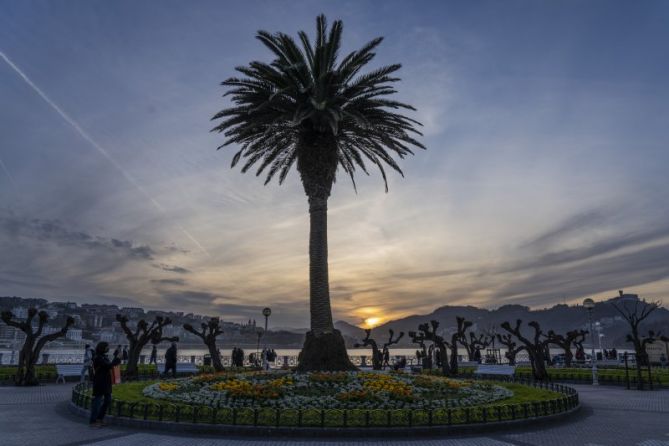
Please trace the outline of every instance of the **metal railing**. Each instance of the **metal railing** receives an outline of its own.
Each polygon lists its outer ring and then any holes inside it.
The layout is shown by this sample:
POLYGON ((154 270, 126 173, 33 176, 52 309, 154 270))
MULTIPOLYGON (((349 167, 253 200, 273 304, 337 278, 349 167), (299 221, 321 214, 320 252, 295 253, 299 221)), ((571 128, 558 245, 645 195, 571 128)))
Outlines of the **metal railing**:
MULTIPOLYGON (((343 428, 418 427, 447 426, 492 423, 538 418, 565 413, 579 406, 579 394, 572 388, 559 384, 522 381, 523 384, 560 393, 559 397, 547 400, 514 404, 494 404, 483 406, 455 407, 432 409, 290 409, 265 407, 255 408, 234 408, 181 404, 132 402, 114 399, 109 409, 109 415, 130 419, 175 423, 213 424, 217 425, 232 426, 295 427, 326 428, 330 427, 343 428)), ((74 386, 72 394, 72 403, 83 409, 90 409, 92 399, 87 382, 74 386)))

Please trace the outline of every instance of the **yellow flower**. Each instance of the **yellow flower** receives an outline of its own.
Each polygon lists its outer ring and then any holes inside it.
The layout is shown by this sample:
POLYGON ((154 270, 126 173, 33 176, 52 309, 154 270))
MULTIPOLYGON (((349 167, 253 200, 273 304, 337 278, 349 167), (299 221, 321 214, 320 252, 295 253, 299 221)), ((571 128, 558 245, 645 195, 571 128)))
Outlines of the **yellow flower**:
POLYGON ((159 385, 159 389, 162 391, 169 392, 175 391, 178 387, 178 385, 174 383, 161 382, 159 385))

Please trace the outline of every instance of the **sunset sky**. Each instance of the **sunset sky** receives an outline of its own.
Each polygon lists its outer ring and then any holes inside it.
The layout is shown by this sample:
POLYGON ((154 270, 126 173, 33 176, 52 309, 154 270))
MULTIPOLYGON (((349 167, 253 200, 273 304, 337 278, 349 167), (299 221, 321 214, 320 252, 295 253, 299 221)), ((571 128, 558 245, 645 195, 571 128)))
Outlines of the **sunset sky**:
POLYGON ((220 314, 227 320, 261 319, 260 308, 271 305, 273 326, 308 327, 308 204, 295 171, 283 185, 263 186, 263 179, 229 168, 234 149, 215 151, 223 136, 209 132, 213 114, 227 105, 220 82, 235 73, 233 67, 272 57, 254 37, 257 30, 314 33, 316 14, 344 20, 344 50, 354 50, 378 35, 386 37, 372 66, 401 62, 399 98, 419 109, 411 116, 423 122, 425 151, 401 162, 406 178, 391 174, 387 195, 379 175, 359 176, 357 195, 345 176, 336 183, 329 205, 330 278, 335 318, 358 324, 368 317, 386 319, 427 312, 446 304, 466 304, 494 308, 511 302, 535 307, 611 297, 620 289, 669 302, 669 2, 564 1, 552 2, 246 1, 242 2, 104 1, 33 2, 0 0, 0 294, 220 314))

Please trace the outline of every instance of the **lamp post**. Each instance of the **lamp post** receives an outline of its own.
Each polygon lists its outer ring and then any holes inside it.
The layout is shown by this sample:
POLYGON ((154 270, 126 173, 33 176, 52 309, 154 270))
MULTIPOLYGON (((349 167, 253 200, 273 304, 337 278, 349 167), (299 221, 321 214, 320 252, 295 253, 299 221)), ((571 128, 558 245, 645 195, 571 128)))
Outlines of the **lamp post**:
POLYGON ((258 328, 257 331, 257 345, 255 361, 257 363, 259 359, 259 352, 260 340, 263 334, 262 329, 258 328))
POLYGON ((586 298, 583 302, 584 308, 588 310, 588 314, 589 322, 591 337, 591 353, 592 375, 592 385, 598 385, 597 368, 595 359, 595 340, 593 328, 592 317, 592 310, 595 306, 595 302, 590 298, 586 298))
MULTIPOLYGON (((269 307, 265 307, 262 311, 262 313, 265 318, 265 326, 264 331, 265 329, 265 333, 267 333, 268 327, 268 319, 271 314, 271 310, 269 307)), ((263 347, 266 348, 267 346, 266 340, 263 347)))
POLYGON ((595 322, 595 328, 598 334, 599 348, 603 359, 605 359, 604 357, 604 353, 602 345, 602 339, 604 336, 600 322, 595 322))

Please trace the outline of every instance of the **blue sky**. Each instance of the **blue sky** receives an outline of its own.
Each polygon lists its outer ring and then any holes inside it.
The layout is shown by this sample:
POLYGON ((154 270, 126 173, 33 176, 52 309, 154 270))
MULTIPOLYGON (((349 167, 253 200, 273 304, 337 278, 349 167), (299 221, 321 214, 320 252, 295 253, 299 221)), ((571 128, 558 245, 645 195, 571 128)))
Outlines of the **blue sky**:
POLYGON ((346 179, 337 183, 330 201, 330 269, 335 318, 357 323, 368 317, 393 318, 453 303, 495 307, 511 302, 537 307, 588 297, 608 298, 620 287, 666 303, 669 290, 669 148, 669 27, 669 6, 666 2, 564 1, 419 2, 377 1, 321 2, 248 1, 244 2, 86 1, 42 2, 0 0, 0 169, 0 294, 140 305, 223 315, 229 319, 249 319, 269 302, 277 325, 307 326, 307 202, 295 173, 282 185, 262 186, 262 179, 228 168, 233 150, 216 152, 222 136, 210 133, 212 115, 226 105, 219 82, 232 75, 235 66, 271 57, 254 38, 256 30, 313 33, 316 14, 344 20, 344 49, 353 50, 379 34, 386 37, 372 66, 402 62, 399 98, 417 107, 414 117, 423 122, 428 150, 402 162, 406 177, 391 176, 387 195, 378 176, 360 178, 357 196, 346 179))

